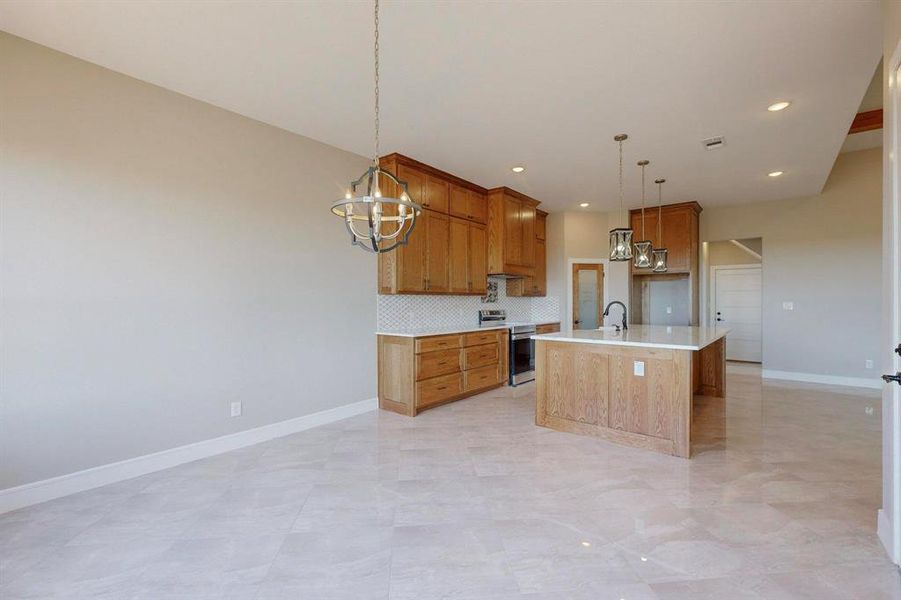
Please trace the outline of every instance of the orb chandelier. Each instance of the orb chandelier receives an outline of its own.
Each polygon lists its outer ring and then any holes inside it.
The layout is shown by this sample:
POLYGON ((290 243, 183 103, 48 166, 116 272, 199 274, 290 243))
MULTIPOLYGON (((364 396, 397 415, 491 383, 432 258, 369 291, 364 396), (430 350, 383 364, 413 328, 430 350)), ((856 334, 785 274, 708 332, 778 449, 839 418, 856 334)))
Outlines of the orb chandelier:
POLYGON ((372 253, 385 253, 407 243, 416 221, 416 217, 421 213, 421 206, 410 198, 407 183, 398 179, 395 175, 379 166, 380 147, 379 136, 379 1, 375 0, 374 5, 374 151, 372 164, 362 176, 352 182, 344 198, 334 202, 330 208, 333 213, 344 220, 347 230, 351 236, 352 244, 372 253), (388 195, 384 195, 380 187, 380 176, 384 176, 384 181, 388 195))
MULTIPOLYGON (((628 227, 622 227, 609 230, 609 260, 619 262, 628 261, 632 259, 632 242, 633 230, 628 227)), ((613 139, 619 143, 619 189, 620 211, 624 213, 623 194, 623 142, 628 138, 628 134, 618 134, 613 139)))
POLYGON ((634 259, 633 264, 635 268, 644 269, 650 269, 652 265, 651 260, 652 246, 652 242, 647 239, 645 233, 645 202, 646 198, 645 191, 645 167, 649 164, 649 160, 641 160, 637 163, 641 168, 641 180, 642 184, 641 203, 641 240, 634 242, 634 259))
POLYGON ((653 272, 661 273, 667 271, 667 249, 663 247, 662 230, 662 184, 666 182, 666 179, 661 178, 654 181, 658 186, 658 208, 657 231, 657 239, 661 247, 653 249, 651 262, 653 266, 652 268, 653 272))

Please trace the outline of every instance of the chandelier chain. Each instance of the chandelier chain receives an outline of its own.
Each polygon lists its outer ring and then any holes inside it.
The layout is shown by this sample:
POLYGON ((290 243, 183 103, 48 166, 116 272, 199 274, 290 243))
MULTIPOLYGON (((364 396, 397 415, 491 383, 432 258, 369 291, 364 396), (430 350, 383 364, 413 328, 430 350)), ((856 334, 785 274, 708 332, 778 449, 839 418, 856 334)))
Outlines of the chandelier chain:
POLYGON ((375 154, 373 160, 375 166, 378 166, 380 153, 380 117, 379 94, 379 0, 375 0, 374 5, 374 114, 375 136, 375 154))

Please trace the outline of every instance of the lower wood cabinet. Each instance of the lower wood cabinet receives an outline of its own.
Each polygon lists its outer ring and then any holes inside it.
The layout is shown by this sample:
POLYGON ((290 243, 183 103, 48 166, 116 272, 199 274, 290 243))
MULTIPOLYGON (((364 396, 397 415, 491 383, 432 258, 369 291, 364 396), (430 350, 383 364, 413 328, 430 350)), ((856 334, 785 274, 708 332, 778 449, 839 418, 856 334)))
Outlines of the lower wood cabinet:
POLYGON ((560 332, 561 326, 559 322, 555 322, 551 323, 543 323, 536 326, 536 334, 542 334, 560 332))
POLYGON ((505 384, 508 377, 508 332, 504 329, 446 335, 415 337, 378 335, 378 384, 380 408, 412 416, 427 408, 466 397, 505 384))

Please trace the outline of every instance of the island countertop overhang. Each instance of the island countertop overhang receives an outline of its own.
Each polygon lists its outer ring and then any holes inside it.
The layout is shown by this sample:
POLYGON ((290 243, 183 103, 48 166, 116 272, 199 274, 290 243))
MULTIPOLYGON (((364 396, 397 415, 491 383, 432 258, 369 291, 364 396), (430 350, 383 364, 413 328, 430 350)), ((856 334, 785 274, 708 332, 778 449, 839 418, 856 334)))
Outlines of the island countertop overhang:
POLYGON ((590 330, 568 330, 559 332, 532 336, 532 340, 639 347, 697 351, 706 347, 727 335, 730 329, 724 327, 631 325, 627 330, 618 332, 612 327, 590 330))

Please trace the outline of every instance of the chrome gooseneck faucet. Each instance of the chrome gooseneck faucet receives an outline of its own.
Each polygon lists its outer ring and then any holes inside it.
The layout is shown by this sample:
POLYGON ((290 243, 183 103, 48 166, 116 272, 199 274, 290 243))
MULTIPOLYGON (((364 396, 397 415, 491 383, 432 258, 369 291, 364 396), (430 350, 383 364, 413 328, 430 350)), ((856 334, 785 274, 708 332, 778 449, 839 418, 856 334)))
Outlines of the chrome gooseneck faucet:
POLYGON ((610 308, 614 305, 618 305, 622 307, 622 330, 628 330, 627 321, 627 309, 624 303, 617 300, 609 302, 604 311, 602 316, 606 317, 609 316, 610 308))

